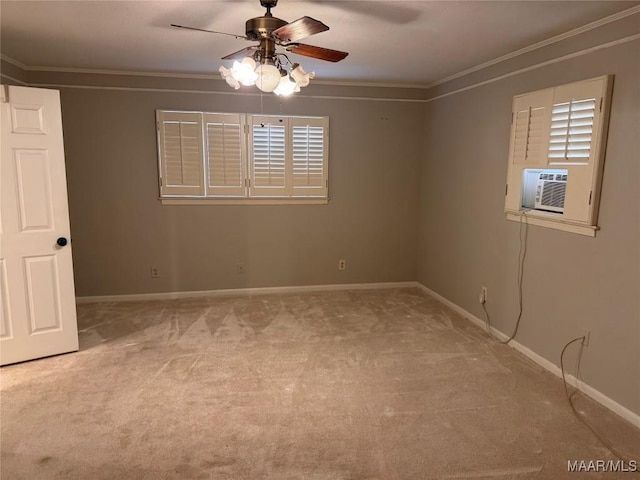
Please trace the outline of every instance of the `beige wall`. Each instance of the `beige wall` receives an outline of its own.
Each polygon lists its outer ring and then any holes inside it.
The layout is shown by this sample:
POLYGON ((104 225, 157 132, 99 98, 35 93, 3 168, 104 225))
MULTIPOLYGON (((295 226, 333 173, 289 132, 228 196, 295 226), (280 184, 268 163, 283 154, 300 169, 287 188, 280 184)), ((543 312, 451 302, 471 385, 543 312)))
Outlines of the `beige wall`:
POLYGON ((640 413, 640 187, 640 96, 640 44, 637 40, 521 74, 434 101, 427 105, 424 133, 425 154, 422 171, 418 281, 479 317, 484 318, 477 300, 481 285, 488 286, 488 307, 494 326, 508 334, 512 333, 518 311, 517 291, 518 223, 507 221, 503 213, 512 97, 517 94, 607 74, 615 74, 613 99, 599 219, 600 230, 594 238, 533 226, 529 227, 524 279, 524 313, 516 340, 557 365, 563 344, 590 329, 592 341, 583 356, 581 374, 586 382, 636 413, 640 413))
POLYGON ((424 106, 419 103, 301 98, 289 98, 280 106, 272 95, 264 96, 264 112, 330 116, 330 205, 250 206, 162 206, 158 200, 155 113, 156 108, 254 113, 260 111, 260 96, 62 88, 62 102, 75 276, 78 296, 205 290, 252 287, 402 281, 415 280, 419 190, 419 173, 424 106), (338 259, 347 259, 347 271, 337 271, 338 259), (161 278, 150 278, 151 265, 159 267, 161 278), (238 275, 235 264, 244 262, 247 272, 238 275))

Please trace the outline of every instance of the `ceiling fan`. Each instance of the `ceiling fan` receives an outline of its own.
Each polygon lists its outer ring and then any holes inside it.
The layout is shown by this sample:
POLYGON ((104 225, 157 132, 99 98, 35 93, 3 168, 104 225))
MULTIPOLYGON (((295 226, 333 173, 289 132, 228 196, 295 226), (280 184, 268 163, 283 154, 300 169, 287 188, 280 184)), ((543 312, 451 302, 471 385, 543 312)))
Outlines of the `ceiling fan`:
POLYGON ((232 87, 238 88, 242 85, 255 85, 263 91, 273 91, 278 94, 290 94, 309 84, 309 80, 314 77, 314 71, 308 74, 296 63, 292 63, 285 53, 277 51, 277 47, 281 47, 287 52, 327 61, 336 62, 343 60, 349 53, 300 43, 297 40, 328 30, 328 26, 312 17, 304 16, 292 22, 287 22, 272 15, 270 10, 277 5, 278 0, 260 0, 260 4, 266 9, 265 15, 246 20, 245 36, 181 25, 171 24, 172 27, 230 36, 251 41, 258 41, 259 43, 222 57, 223 60, 236 60, 231 70, 220 66, 220 73, 232 87))

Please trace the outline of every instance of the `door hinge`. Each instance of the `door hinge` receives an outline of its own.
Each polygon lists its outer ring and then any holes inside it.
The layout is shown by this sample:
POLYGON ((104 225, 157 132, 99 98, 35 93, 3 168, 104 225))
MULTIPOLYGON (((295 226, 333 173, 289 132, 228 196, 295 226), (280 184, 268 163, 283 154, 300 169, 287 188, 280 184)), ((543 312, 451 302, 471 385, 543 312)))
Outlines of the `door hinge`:
POLYGON ((505 187, 505 196, 507 196, 508 190, 508 184, 506 184, 505 187))
POLYGON ((515 112, 512 112, 512 115, 511 124, 512 126, 514 122, 515 112))
POLYGON ((328 179, 325 179, 325 188, 328 188, 328 179))
POLYGON ((601 97, 600 100, 599 110, 601 113, 602 109, 603 101, 603 97, 601 97))
POLYGON ((251 187, 251 180, 247 178, 244 181, 244 186, 247 187, 251 187))
POLYGON ((162 188, 163 184, 163 179, 164 178, 160 177, 160 185, 162 188))
POLYGON ((592 193, 594 192, 590 191, 589 200, 588 204, 591 205, 592 199, 592 193))
POLYGON ((246 124, 244 126, 244 132, 245 134, 249 134, 249 126, 250 125, 246 124))

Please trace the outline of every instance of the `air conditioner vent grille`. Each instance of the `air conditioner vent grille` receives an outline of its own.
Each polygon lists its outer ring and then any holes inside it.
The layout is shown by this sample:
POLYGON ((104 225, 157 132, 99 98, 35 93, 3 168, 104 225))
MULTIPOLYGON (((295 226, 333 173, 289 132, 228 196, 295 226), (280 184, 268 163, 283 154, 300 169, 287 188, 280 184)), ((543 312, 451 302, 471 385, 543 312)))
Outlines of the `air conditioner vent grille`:
POLYGON ((540 206, 545 207, 564 208, 566 186, 566 182, 546 181, 542 190, 540 206))

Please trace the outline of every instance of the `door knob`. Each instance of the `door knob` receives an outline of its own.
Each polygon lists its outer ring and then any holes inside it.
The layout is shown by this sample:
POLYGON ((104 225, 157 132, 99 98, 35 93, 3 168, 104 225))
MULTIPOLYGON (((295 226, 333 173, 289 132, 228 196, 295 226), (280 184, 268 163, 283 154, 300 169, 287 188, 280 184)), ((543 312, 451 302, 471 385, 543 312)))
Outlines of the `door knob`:
POLYGON ((60 247, 63 247, 67 245, 68 241, 65 237, 59 237, 56 242, 60 247))

